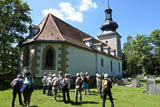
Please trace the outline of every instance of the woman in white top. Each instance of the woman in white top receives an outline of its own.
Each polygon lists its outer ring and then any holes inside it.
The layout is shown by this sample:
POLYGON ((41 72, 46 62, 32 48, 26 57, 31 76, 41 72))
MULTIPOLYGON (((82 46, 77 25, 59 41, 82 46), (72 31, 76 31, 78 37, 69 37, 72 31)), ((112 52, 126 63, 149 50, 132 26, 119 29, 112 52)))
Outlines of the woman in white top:
POLYGON ((31 97, 33 90, 33 82, 34 82, 32 77, 30 76, 30 72, 25 72, 25 78, 24 76, 23 86, 21 90, 23 93, 25 107, 29 107, 31 97))

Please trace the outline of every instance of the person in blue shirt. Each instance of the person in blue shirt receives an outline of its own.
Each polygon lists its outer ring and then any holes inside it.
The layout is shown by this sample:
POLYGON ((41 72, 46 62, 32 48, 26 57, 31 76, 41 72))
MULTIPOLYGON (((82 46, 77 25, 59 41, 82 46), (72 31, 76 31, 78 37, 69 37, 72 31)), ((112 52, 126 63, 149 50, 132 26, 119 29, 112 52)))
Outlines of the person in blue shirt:
POLYGON ((22 76, 20 75, 18 75, 17 78, 12 81, 10 85, 12 86, 13 90, 12 94, 13 94, 12 102, 12 106, 10 107, 14 107, 15 103, 16 95, 18 93, 19 100, 19 104, 22 105, 23 105, 21 95, 21 91, 20 90, 22 87, 23 79, 22 81, 22 76))

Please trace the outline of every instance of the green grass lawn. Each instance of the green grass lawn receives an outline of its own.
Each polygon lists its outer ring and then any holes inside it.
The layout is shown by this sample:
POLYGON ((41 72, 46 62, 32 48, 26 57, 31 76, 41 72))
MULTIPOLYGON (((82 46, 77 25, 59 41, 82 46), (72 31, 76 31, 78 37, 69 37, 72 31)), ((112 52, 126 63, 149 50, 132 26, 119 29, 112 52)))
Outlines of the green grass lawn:
MULTIPOLYGON (((113 86, 113 87, 112 91, 115 105, 115 107, 160 107, 160 96, 150 95, 143 93, 144 88, 136 88, 117 86, 113 86)), ((47 96, 42 94, 42 90, 35 89, 32 95, 30 107, 78 107, 76 106, 85 107, 102 107, 102 99, 100 99, 96 92, 96 89, 91 89, 91 94, 90 94, 86 96, 82 93, 83 103, 81 104, 76 104, 74 103, 75 99, 75 94, 73 89, 71 90, 70 91, 70 96, 72 101, 73 101, 72 103, 64 104, 62 101, 62 93, 58 93, 58 102, 55 102, 51 96, 47 96)), ((0 91, 0 107, 11 107, 12 93, 12 89, 6 89, 0 91)), ((20 106, 18 102, 18 96, 17 96, 15 104, 15 107, 22 107, 24 106, 20 106)), ((108 98, 106 102, 106 107, 110 107, 110 102, 108 98)))

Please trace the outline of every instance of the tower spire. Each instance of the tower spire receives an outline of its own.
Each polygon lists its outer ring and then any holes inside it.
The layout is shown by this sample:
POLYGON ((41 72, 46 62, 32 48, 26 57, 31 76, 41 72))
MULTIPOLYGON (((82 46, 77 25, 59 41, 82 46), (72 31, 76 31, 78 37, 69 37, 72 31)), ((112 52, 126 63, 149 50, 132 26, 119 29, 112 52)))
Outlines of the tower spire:
POLYGON ((107 7, 107 9, 110 9, 109 0, 108 0, 107 7))
POLYGON ((109 4, 109 0, 108 0, 107 4, 107 8, 105 10, 105 21, 101 28, 101 30, 105 31, 103 30, 110 31, 108 30, 116 31, 117 27, 118 29, 118 24, 117 23, 113 21, 112 16, 112 9, 111 9, 109 4))

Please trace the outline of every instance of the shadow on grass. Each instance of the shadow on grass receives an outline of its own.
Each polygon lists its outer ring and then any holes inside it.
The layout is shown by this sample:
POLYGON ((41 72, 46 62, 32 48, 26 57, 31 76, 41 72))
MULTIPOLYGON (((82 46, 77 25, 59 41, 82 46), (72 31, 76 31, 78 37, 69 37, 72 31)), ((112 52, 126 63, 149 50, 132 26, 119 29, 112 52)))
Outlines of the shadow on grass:
POLYGON ((39 107, 35 105, 31 106, 28 107, 39 107))
POLYGON ((95 91, 91 91, 91 93, 98 93, 95 91))
POLYGON ((71 105, 75 105, 88 104, 100 104, 98 102, 90 101, 85 101, 83 102, 82 100, 82 103, 78 102, 77 103, 72 101, 71 104, 71 105))
POLYGON ((75 88, 74 90, 69 90, 69 92, 75 92, 75 88))
POLYGON ((57 95, 57 97, 64 97, 61 95, 57 95))
POLYGON ((57 102, 65 102, 62 100, 57 100, 57 102))
POLYGON ((7 90, 10 88, 11 88, 10 85, 11 80, 4 80, 2 81, 1 79, 0 84, 0 91, 7 90))
POLYGON ((94 93, 90 93, 87 95, 99 95, 95 93, 94 93))

